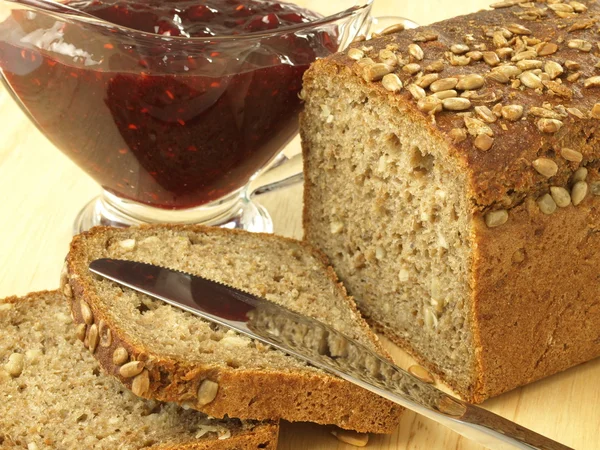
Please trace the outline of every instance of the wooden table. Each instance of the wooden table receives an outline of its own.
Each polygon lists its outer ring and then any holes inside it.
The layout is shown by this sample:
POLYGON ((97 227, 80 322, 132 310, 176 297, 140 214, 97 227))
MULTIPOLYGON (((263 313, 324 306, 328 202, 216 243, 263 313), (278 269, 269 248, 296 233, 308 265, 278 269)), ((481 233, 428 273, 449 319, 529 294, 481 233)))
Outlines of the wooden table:
MULTIPOLYGON (((16 105, 4 89, 0 87, 0 253, 0 297, 24 294, 31 291, 58 288, 59 272, 70 241, 73 219, 82 206, 99 192, 99 187, 41 135, 16 105)), ((487 402, 483 406, 505 417, 578 449, 600 449, 600 360, 588 363, 487 402)), ((440 449, 473 450, 484 448, 468 441, 428 420, 407 411, 395 435, 370 437, 369 449, 376 450, 409 449, 427 450, 440 449)), ((487 7, 487 0, 426 0, 420 1, 376 0, 374 15, 402 15, 422 24, 487 7)), ((301 213, 302 191, 300 186, 263 196, 261 200, 273 216, 276 233, 288 236, 301 237, 301 213)), ((280 450, 314 449, 319 450, 354 448, 337 442, 326 428, 310 424, 282 424, 280 450)), ((349 4, 351 0, 305 0, 297 1, 324 13, 334 12, 349 4)), ((391 350, 400 365, 408 366, 411 360, 399 350, 390 345, 391 350)), ((287 151, 297 150, 299 144, 295 140, 287 151)))

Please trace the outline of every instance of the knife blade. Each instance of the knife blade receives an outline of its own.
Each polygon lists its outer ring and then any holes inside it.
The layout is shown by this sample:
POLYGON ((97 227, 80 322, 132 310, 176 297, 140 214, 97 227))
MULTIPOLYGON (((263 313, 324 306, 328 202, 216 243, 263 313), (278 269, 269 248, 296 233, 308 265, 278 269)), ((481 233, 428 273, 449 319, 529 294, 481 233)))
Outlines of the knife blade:
POLYGON ((312 318, 298 314, 280 305, 242 290, 199 276, 145 263, 113 259, 98 259, 90 263, 89 270, 94 273, 207 320, 224 326, 269 345, 431 419, 491 449, 512 449, 569 450, 570 448, 483 409, 455 398, 420 380, 351 338, 312 318))

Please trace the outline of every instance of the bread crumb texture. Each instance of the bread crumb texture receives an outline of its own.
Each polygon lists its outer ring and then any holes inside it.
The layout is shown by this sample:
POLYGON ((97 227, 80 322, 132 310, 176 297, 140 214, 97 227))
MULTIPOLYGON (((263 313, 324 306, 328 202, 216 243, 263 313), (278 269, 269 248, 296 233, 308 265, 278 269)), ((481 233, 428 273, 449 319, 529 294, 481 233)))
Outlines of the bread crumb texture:
POLYGON ((93 357, 76 337, 76 330, 63 297, 59 292, 40 292, 21 299, 9 298, 0 302, 0 447, 20 449, 146 449, 241 449, 276 448, 278 425, 233 419, 218 420, 193 410, 185 409, 177 405, 142 399, 133 394, 116 380, 104 374, 93 357))

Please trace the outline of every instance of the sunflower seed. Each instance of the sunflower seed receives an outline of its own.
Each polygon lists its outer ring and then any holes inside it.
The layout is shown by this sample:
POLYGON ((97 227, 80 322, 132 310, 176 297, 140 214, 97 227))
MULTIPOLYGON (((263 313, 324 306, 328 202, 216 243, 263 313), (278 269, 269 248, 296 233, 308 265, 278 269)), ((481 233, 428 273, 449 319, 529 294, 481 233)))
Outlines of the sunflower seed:
POLYGON ((568 32, 572 32, 584 30, 592 28, 593 26, 596 22, 595 20, 583 20, 575 22, 571 26, 567 31, 568 32))
POLYGON ((100 320, 98 327, 98 330, 100 338, 100 346, 107 348, 112 345, 112 331, 106 324, 105 320, 100 320))
POLYGON ((504 224, 508 221, 509 215, 507 210, 498 210, 489 212, 485 216, 485 222, 488 228, 494 228, 500 226, 504 224))
POLYGON ((415 63, 410 63, 405 65, 402 69, 405 72, 411 75, 413 75, 421 71, 421 67, 419 64, 415 63))
POLYGON ((398 59, 396 55, 393 51, 386 49, 382 49, 379 53, 379 58, 381 62, 391 67, 396 67, 398 64, 398 59))
POLYGON ((497 118, 490 109, 486 106, 475 106, 475 111, 480 118, 484 121, 488 123, 493 123, 497 121, 497 118))
POLYGON ((556 210, 557 206, 554 200, 550 194, 546 194, 538 199, 537 204, 543 214, 549 215, 553 214, 556 210))
POLYGON ((519 24, 514 23, 506 26, 507 29, 511 32, 518 35, 528 35, 532 34, 532 31, 525 27, 519 24))
POLYGON ((87 325, 85 324, 78 324, 76 328, 76 335, 79 340, 83 342, 85 339, 85 338, 87 331, 87 325))
POLYGON ((522 84, 529 88, 534 89, 542 88, 543 84, 541 79, 531 71, 527 71, 522 73, 519 78, 522 84))
POLYGON ((561 149, 561 156, 568 161, 580 163, 583 159, 583 154, 578 151, 568 148, 567 149, 566 147, 561 149))
POLYGON ((431 374, 423 367, 415 364, 416 365, 411 365, 408 369, 409 373, 417 378, 421 381, 430 384, 434 384, 435 381, 431 374))
POLYGON ((436 81, 431 84, 429 88, 432 92, 436 92, 441 91, 454 89, 458 83, 458 78, 444 78, 436 81))
POLYGON ((457 97, 458 95, 457 91, 455 90, 447 90, 443 91, 439 91, 433 94, 432 95, 442 100, 453 97, 457 97))
POLYGON ((563 122, 559 120, 553 119, 542 118, 537 122, 537 126, 540 131, 546 133, 552 134, 557 132, 563 127, 563 122))
POLYGON ((483 52, 483 59, 485 63, 491 66, 496 66, 500 63, 500 59, 496 53, 494 52, 483 52))
POLYGON ((586 196, 588 191, 588 184, 584 181, 577 181, 574 185, 571 191, 571 196, 572 202, 574 206, 578 206, 582 202, 586 196))
POLYGON ((456 111, 463 111, 468 109, 471 107, 471 103, 469 99, 458 97, 448 98, 443 100, 443 106, 445 110, 456 111))
POLYGON ((535 159, 532 163, 534 169, 540 174, 548 178, 555 176, 558 171, 558 167, 556 163, 552 160, 547 158, 542 158, 535 159))
POLYGON ((368 444, 369 440, 369 434, 356 432, 355 431, 340 429, 331 430, 331 434, 335 436, 340 442, 353 446, 358 447, 364 447, 368 444))
POLYGON ((496 54, 498 55, 500 59, 507 59, 511 58, 514 52, 513 48, 507 47, 503 47, 505 48, 500 48, 496 50, 496 54))
POLYGON ((85 323, 85 324, 90 325, 92 324, 94 320, 93 318, 93 314, 90 307, 89 306, 86 302, 82 300, 80 303, 80 308, 82 317, 85 323))
POLYGON ((87 337, 88 343, 88 347, 91 352, 94 353, 97 347, 99 340, 98 326, 96 324, 92 324, 89 328, 87 337))
POLYGON ((381 31, 380 32, 381 35, 384 36, 397 33, 405 30, 405 27, 403 23, 399 23, 389 26, 381 31))
POLYGON ((595 103, 590 112, 590 117, 596 119, 600 119, 600 103, 595 103))
POLYGON ((554 61, 547 61, 544 66, 544 70, 550 77, 553 80, 561 75, 564 71, 563 67, 558 63, 554 61))
POLYGON ((417 44, 410 44, 408 47, 408 51, 410 55, 418 61, 422 61, 424 57, 424 53, 421 47, 417 44))
POLYGON ((573 95, 573 91, 566 86, 562 84, 552 81, 543 81, 544 86, 545 86, 556 95, 570 99, 573 95))
POLYGON ((551 119, 561 120, 564 116, 558 113, 551 110, 545 108, 535 107, 530 107, 529 112, 532 115, 536 117, 541 117, 551 119))
POLYGON ((574 61, 570 60, 566 60, 564 64, 567 69, 573 71, 579 70, 581 68, 580 64, 574 61))
POLYGON ((138 375, 143 371, 144 367, 144 362, 140 361, 132 361, 121 366, 119 370, 119 374, 124 378, 132 378, 138 375))
POLYGON ((419 99, 417 105, 418 109, 426 113, 434 114, 443 110, 443 105, 442 100, 433 96, 429 96, 424 98, 419 99))
POLYGON ((563 208, 569 206, 571 203, 571 197, 569 193, 566 189, 562 187, 552 186, 550 190, 551 195, 557 206, 563 208))
POLYGON ((117 365, 121 365, 125 364, 129 360, 129 356, 127 351, 126 349, 122 347, 118 347, 113 353, 113 357, 112 358, 113 364, 117 365))
POLYGON ((364 80, 368 82, 381 80, 386 74, 392 73, 393 68, 386 64, 382 63, 377 63, 370 65, 366 66, 363 70, 363 76, 364 80))
POLYGON ((438 34, 432 31, 428 30, 425 31, 417 32, 413 38, 413 42, 428 42, 437 40, 439 36, 438 34))
POLYGON ((501 112, 503 117, 508 120, 512 121, 516 121, 522 118, 524 110, 523 106, 519 105, 506 105, 508 106, 503 106, 501 112))
POLYGON ((496 48, 500 48, 508 46, 508 42, 501 31, 495 31, 493 35, 493 43, 496 48))
POLYGON ((537 56, 537 52, 534 50, 528 50, 516 54, 510 59, 514 62, 516 62, 527 59, 535 59, 537 56))
POLYGON ((587 78, 584 82, 584 87, 588 88, 593 87, 600 87, 600 76, 592 76, 594 77, 587 78))
POLYGON ((148 370, 144 370, 133 379, 131 389, 134 394, 141 397, 145 395, 148 391, 150 387, 150 383, 149 374, 148 370))
POLYGON ((423 76, 414 82, 419 86, 424 89, 428 88, 431 84, 439 79, 439 74, 435 73, 431 73, 423 76))
POLYGON ((420 87, 415 84, 410 84, 406 89, 410 92, 414 99, 418 100, 423 98, 427 96, 423 88, 420 87))
POLYGON ((469 74, 460 79, 456 85, 456 89, 461 90, 475 90, 479 89, 484 86, 485 82, 485 78, 478 74, 469 74))
POLYGON ((588 173, 588 172, 587 168, 583 167, 579 167, 574 173, 572 177, 572 182, 575 183, 581 181, 585 181, 587 177, 588 173))
POLYGON ((480 51, 469 51, 471 52, 467 52, 466 55, 468 57, 473 61, 481 61, 483 58, 483 53, 480 51))
POLYGON ((7 362, 4 366, 5 370, 9 373, 10 376, 14 377, 18 377, 21 375, 24 368, 24 356, 19 353, 12 353, 9 357, 7 362))
POLYGON ((452 140, 454 143, 458 143, 462 142, 466 140, 467 136, 466 130, 465 130, 461 128, 454 128, 449 132, 449 136, 452 140))
POLYGON ((470 49, 469 46, 462 44, 455 44, 450 47, 450 51, 455 54, 460 55, 467 53, 470 49))
POLYGON ((557 12, 574 12, 574 8, 571 6, 567 4, 560 3, 557 3, 553 4, 549 4, 548 7, 554 11, 557 12))
POLYGON ((64 296, 69 299, 73 297, 72 289, 69 283, 67 281, 63 286, 63 287, 62 291, 64 296))
POLYGON ((488 135, 490 137, 494 136, 492 129, 486 124, 482 121, 469 116, 470 115, 465 115, 463 119, 468 131, 471 136, 477 137, 482 134, 488 135))
POLYGON ((497 2, 490 5, 491 8, 496 9, 506 8, 511 7, 519 3, 515 0, 505 0, 503 1, 497 2))
POLYGON ((483 151, 487 151, 493 146, 494 140, 494 139, 486 134, 480 134, 474 141, 474 146, 480 150, 483 151))
POLYGON ((199 386, 197 394, 197 406, 202 407, 207 405, 211 403, 216 398, 219 388, 219 384, 211 380, 205 379, 199 386))
POLYGON ((365 53, 361 50, 357 48, 352 48, 348 50, 348 57, 354 60, 358 61, 365 57, 365 53))
POLYGON ((576 1, 570 1, 569 4, 573 9, 575 12, 580 13, 586 12, 588 9, 588 7, 584 4, 580 2, 576 1))
MULTIPOLYGON (((567 108, 568 113, 576 117, 581 119, 585 118, 585 115, 580 109, 576 108, 572 107, 574 108, 567 108)), ((600 104, 598 110, 599 116, 600 114, 600 104)), ((593 113, 593 108, 592 111, 593 113)), ((596 117, 599 118, 600 118, 600 117, 596 117)))
POLYGON ((592 44, 590 42, 580 39, 573 39, 575 40, 570 40, 568 43, 568 47, 572 49, 576 49, 585 52, 590 52, 592 48, 592 44))
POLYGON ((538 56, 548 56, 557 52, 558 48, 558 47, 555 43, 551 43, 546 42, 539 44, 539 45, 537 49, 538 56))
POLYGON ((499 71, 494 70, 486 74, 487 77, 497 82, 504 84, 508 83, 510 80, 507 75, 506 75, 499 71))
POLYGON ((385 89, 391 92, 399 92, 403 87, 402 81, 400 79, 396 74, 391 73, 385 75, 382 80, 382 84, 385 89))
POLYGON ((466 56, 456 55, 451 53, 449 57, 450 64, 453 66, 466 66, 470 64, 471 63, 471 59, 470 58, 466 56))
POLYGON ((542 61, 536 60, 522 60, 518 62, 517 61, 517 66, 520 70, 524 71, 543 68, 542 67, 543 65, 542 61))
POLYGON ((440 72, 444 70, 445 66, 445 65, 443 60, 437 60, 425 67, 425 72, 440 72))

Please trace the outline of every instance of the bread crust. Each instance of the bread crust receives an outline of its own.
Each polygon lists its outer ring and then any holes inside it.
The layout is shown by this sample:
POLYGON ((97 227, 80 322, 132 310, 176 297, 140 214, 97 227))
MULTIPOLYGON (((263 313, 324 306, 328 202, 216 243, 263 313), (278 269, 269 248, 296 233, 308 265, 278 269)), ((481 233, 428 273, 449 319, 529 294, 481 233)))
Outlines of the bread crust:
MULTIPOLYGON (((175 444, 167 442, 160 443, 147 448, 154 450, 248 450, 259 449, 276 450, 278 442, 279 427, 276 422, 266 422, 257 424, 251 431, 243 431, 239 429, 232 429, 232 433, 230 437, 226 439, 197 439, 175 444)), ((59 291, 50 291, 47 290, 31 293, 23 297, 12 296, 4 299, 0 299, 0 304, 4 304, 8 303, 17 304, 26 302, 30 303, 47 301, 56 303, 58 298, 62 302, 63 294, 59 291)), ((18 446, 10 435, 10 429, 0 430, 0 435, 3 439, 2 448, 21 448, 22 442, 18 446)), ((87 351, 82 348, 81 351, 87 351)))
MULTIPOLYGON (((113 363, 113 353, 117 347, 125 347, 132 360, 144 361, 149 374, 150 386, 143 396, 163 401, 183 403, 214 417, 230 416, 245 419, 284 419, 290 421, 307 421, 323 424, 334 424, 342 428, 364 432, 391 433, 398 424, 403 409, 395 404, 339 378, 323 373, 276 373, 272 371, 235 369, 191 363, 163 355, 155 354, 133 336, 128 336, 114 324, 108 313, 100 308, 97 295, 89 281, 84 275, 88 270, 86 260, 86 241, 90 239, 103 239, 120 231, 106 227, 97 227, 74 238, 66 262, 66 274, 61 280, 61 286, 69 285, 71 296, 67 296, 75 322, 79 324, 85 323, 78 304, 82 299, 90 306, 96 324, 103 320, 112 333, 112 344, 107 347, 97 346, 93 354, 107 373, 117 378, 128 388, 132 389, 132 379, 122 377, 119 372, 120 366, 113 363), (219 389, 216 398, 206 406, 197 407, 195 401, 200 383, 208 378, 219 383, 219 389), (348 404, 348 399, 352 399, 352 408, 348 404)), ((140 227, 143 232, 161 229, 221 233, 246 233, 241 231, 198 226, 160 225, 140 227)), ((328 267, 327 275, 345 295, 345 291, 323 253, 318 252, 306 243, 300 244, 320 259, 328 267)), ((381 353, 389 357, 362 318, 360 325, 381 353)), ((275 239, 298 243, 291 239, 265 234, 263 239, 275 239)), ((351 299, 347 297, 348 307, 359 314, 351 299)))
MULTIPOLYGON (((569 112, 559 132, 552 134, 540 132, 536 124, 538 118, 531 115, 515 122, 502 119, 487 124, 494 132, 494 144, 489 151, 481 151, 474 146, 474 136, 459 143, 451 138, 452 129, 465 129, 463 117, 455 112, 437 113, 435 119, 418 109, 416 102, 405 88, 397 93, 389 93, 381 83, 364 81, 356 62, 345 52, 317 61, 305 75, 306 97, 319 101, 310 90, 319 78, 330 78, 360 85, 370 98, 382 98, 448 149, 448 156, 467 177, 466 191, 470 201, 472 260, 469 267, 471 316, 475 355, 474 379, 468 388, 460 387, 432 362, 425 359, 413 348, 409 340, 385 325, 368 321, 469 401, 478 402, 600 356, 600 314, 595 269, 600 263, 598 228, 600 221, 598 199, 589 193, 581 204, 558 209, 552 216, 543 214, 536 203, 540 196, 549 192, 551 186, 570 186, 574 172, 579 166, 588 168, 588 180, 599 181, 598 118, 592 118, 590 111, 600 100, 600 88, 584 88, 583 80, 596 74, 597 55, 596 37, 600 6, 597 2, 583 2, 589 9, 573 18, 562 18, 540 3, 534 5, 546 8, 545 18, 537 21, 523 20, 516 16, 527 9, 517 6, 491 11, 484 11, 361 43, 351 44, 355 48, 372 48, 365 53, 376 60, 380 51, 395 45, 403 56, 418 35, 431 33, 437 36, 435 40, 418 43, 424 51, 423 68, 440 58, 447 63, 439 78, 473 74, 487 75, 491 68, 483 62, 460 66, 450 66, 447 53, 451 45, 464 42, 464 37, 473 34, 478 42, 487 42, 490 51, 496 50, 490 39, 481 39, 484 27, 493 28, 517 24, 529 29, 532 37, 559 45, 558 53, 534 59, 564 63, 568 60, 581 65, 579 82, 563 82, 571 91, 571 97, 553 96, 530 89, 519 89, 487 79, 482 92, 489 91, 497 99, 491 103, 472 101, 473 106, 522 105, 526 112, 547 102, 554 107, 576 108, 586 116, 582 119, 569 112), (505 208, 509 214, 508 222, 498 228, 488 228, 484 220, 485 212, 505 208), (556 174, 548 179, 533 169, 533 161, 540 157, 549 158, 559 166, 556 174), (561 157, 561 148, 577 149, 584 156, 580 164, 561 157), (594 44, 591 53, 567 47, 574 38, 594 44), (596 25, 576 30, 587 22, 596 25)), ((312 228, 319 220, 312 216, 314 194, 319 188, 305 176, 303 220, 306 240, 314 243, 312 228)), ((301 135, 306 174, 316 170, 311 164, 311 136, 307 134, 306 117, 301 115, 301 135)), ((415 80, 400 69, 397 74, 406 87, 415 80)))
MULTIPOLYGON (((558 156, 562 147, 576 149, 583 154, 583 165, 598 158, 598 138, 596 132, 600 120, 588 117, 582 119, 570 114, 563 119, 564 125, 556 134, 543 133, 536 126, 537 117, 530 115, 526 119, 513 122, 503 119, 487 124, 494 132, 495 142, 489 151, 481 151, 474 146, 472 137, 457 143, 448 136, 452 129, 465 127, 463 117, 455 112, 437 113, 433 122, 428 114, 419 110, 410 93, 405 89, 395 94, 388 92, 380 82, 367 82, 357 75, 360 69, 354 60, 348 57, 346 51, 318 61, 305 73, 305 86, 314 76, 328 76, 335 72, 344 77, 351 77, 373 90, 373 95, 388 97, 390 103, 399 105, 437 137, 446 141, 452 157, 458 159, 469 177, 469 192, 475 210, 482 211, 519 204, 527 195, 546 193, 551 185, 565 185, 577 165, 558 156), (531 162, 540 157, 550 157, 558 164, 559 172, 550 181, 533 170, 531 162)), ((570 26, 586 21, 597 21, 600 14, 600 3, 584 1, 589 10, 571 19, 563 19, 548 9, 543 21, 520 20, 515 14, 524 11, 519 6, 475 13, 367 41, 367 47, 373 47, 367 54, 375 59, 379 52, 390 45, 397 45, 400 53, 407 56, 407 49, 417 34, 432 33, 438 36, 436 40, 418 43, 424 51, 425 59, 418 62, 423 68, 438 60, 447 61, 440 78, 473 74, 488 75, 491 67, 482 61, 464 66, 450 66, 446 54, 450 46, 463 42, 466 35, 476 34, 478 43, 484 27, 492 29, 518 23, 532 31, 530 37, 554 43, 560 42, 557 54, 537 58, 543 61, 554 60, 564 63, 567 59, 581 65, 579 82, 563 83, 573 91, 571 99, 546 93, 542 95, 531 89, 513 89, 510 85, 487 80, 484 88, 478 92, 496 94, 493 102, 471 100, 473 106, 486 105, 491 108, 496 103, 522 105, 527 113, 532 106, 541 107, 544 102, 569 108, 577 108, 587 115, 600 99, 600 88, 584 88, 583 80, 596 75, 596 26, 569 33, 570 26), (589 53, 569 48, 567 44, 572 39, 586 40, 594 44, 594 51, 589 53)), ((406 87, 415 80, 400 69, 396 73, 406 87)), ((351 48, 362 48, 366 43, 352 43, 351 48)), ((489 50, 494 50, 491 39, 487 39, 489 50)))

